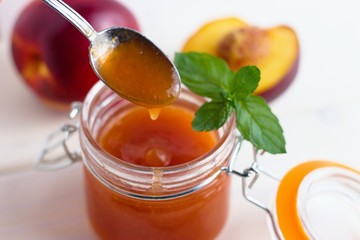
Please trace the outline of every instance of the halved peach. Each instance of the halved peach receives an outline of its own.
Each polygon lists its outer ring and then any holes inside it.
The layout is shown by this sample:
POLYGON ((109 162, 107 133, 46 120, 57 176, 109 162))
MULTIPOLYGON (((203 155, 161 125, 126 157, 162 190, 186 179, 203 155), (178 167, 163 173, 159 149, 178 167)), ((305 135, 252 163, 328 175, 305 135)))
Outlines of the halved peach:
POLYGON ((241 19, 232 17, 219 19, 210 22, 204 25, 193 34, 186 42, 182 50, 184 52, 191 52, 191 51, 208 53, 223 58, 228 64, 230 68, 236 71, 243 66, 248 65, 256 65, 261 71, 261 79, 258 87, 255 93, 262 96, 268 101, 272 100, 283 92, 290 84, 294 79, 298 69, 299 63, 299 44, 297 35, 293 29, 287 26, 278 26, 267 29, 263 29, 250 25, 241 19))

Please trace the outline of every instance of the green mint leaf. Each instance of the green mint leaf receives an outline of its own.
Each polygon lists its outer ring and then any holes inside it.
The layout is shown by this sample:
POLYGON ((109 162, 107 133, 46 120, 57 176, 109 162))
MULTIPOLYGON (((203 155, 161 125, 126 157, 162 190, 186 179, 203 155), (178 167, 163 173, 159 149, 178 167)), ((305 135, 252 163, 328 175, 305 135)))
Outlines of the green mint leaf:
POLYGON ((215 100, 222 100, 227 97, 230 81, 233 77, 234 73, 230 70, 226 62, 221 59, 205 53, 199 53, 191 52, 189 53, 176 53, 174 62, 176 67, 178 70, 183 84, 196 94, 203 96, 208 97, 215 100))
POLYGON ((235 101, 236 118, 237 126, 241 133, 244 138, 252 143, 256 148, 261 149, 273 154, 286 152, 285 145, 285 140, 283 135, 283 131, 276 116, 272 113, 270 109, 266 103, 261 97, 251 95, 244 99, 235 101))
POLYGON ((208 54, 191 52, 192 53, 177 53, 175 56, 175 64, 182 79, 183 84, 196 94, 206 97, 211 98, 211 101, 202 105, 196 113, 192 124, 194 130, 201 131, 208 131, 218 129, 224 124, 235 109, 237 127, 244 138, 252 143, 256 148, 261 149, 273 154, 286 152, 283 131, 276 116, 272 113, 266 102, 260 97, 252 95, 258 85, 260 78, 260 72, 258 68, 254 66, 247 66, 242 68, 236 72, 231 71, 227 64, 224 60, 208 54))
POLYGON ((232 94, 235 98, 236 99, 240 100, 245 98, 255 91, 257 87, 260 80, 260 70, 255 66, 245 66, 240 69, 236 72, 234 77, 231 83, 231 92, 232 94))
POLYGON ((232 112, 232 107, 230 103, 226 101, 221 102, 213 101, 211 102, 207 102, 202 105, 195 114, 195 117, 192 123, 192 126, 194 130, 199 131, 209 131, 217 129, 221 127, 226 121, 232 112))

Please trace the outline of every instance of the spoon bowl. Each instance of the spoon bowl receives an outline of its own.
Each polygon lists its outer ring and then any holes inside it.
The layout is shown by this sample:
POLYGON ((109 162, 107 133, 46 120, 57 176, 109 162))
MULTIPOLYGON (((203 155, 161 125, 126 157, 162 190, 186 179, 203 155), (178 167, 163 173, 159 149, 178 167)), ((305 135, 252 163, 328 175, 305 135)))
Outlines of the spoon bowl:
POLYGON ((73 9, 61 0, 42 0, 59 13, 77 28, 90 42, 89 53, 90 63, 95 73, 105 84, 122 97, 136 104, 152 109, 159 108, 170 104, 174 102, 180 94, 181 86, 180 77, 174 65, 167 57, 157 46, 144 36, 138 32, 129 28, 121 27, 115 27, 106 29, 101 32, 96 32, 92 26, 79 14, 73 9))

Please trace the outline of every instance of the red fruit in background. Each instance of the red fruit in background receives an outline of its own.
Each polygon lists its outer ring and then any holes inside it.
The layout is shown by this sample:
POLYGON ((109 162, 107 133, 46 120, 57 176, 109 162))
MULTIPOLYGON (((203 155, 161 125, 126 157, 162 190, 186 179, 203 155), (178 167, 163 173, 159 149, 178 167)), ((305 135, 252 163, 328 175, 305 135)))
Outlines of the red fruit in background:
MULTIPOLYGON (((82 101, 89 90, 98 79, 91 67, 89 62, 88 49, 90 44, 86 37, 81 34, 75 27, 55 11, 41 1, 35 0, 30 3, 20 14, 14 26, 11 45, 13 58, 17 68, 24 80, 41 99, 53 106, 66 106, 73 101, 82 101)), ((96 31, 101 31, 106 28, 116 26, 122 26, 134 29, 139 31, 139 26, 133 14, 122 4, 114 0, 65 0, 66 3, 73 8, 89 22, 94 27, 96 31)))

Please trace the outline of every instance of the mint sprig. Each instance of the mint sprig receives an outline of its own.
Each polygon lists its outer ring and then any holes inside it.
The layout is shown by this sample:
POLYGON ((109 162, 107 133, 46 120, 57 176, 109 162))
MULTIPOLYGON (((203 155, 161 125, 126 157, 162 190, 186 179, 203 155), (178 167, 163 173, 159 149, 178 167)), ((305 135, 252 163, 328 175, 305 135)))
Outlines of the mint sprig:
POLYGON ((220 127, 224 125, 228 118, 231 114, 233 110, 231 105, 230 102, 226 101, 210 101, 212 102, 207 102, 202 105, 195 114, 195 117, 192 124, 193 124, 193 129, 197 130, 198 131, 209 131, 220 128, 220 127))
POLYGON ((209 131, 219 129, 234 112, 236 116, 236 125, 243 138, 252 143, 257 149, 261 149, 273 154, 286 152, 285 141, 282 128, 277 118, 272 112, 270 108, 262 98, 253 94, 257 87, 260 79, 260 70, 255 66, 246 66, 234 72, 230 69, 225 61, 209 54, 192 52, 188 53, 176 53, 174 62, 178 70, 184 85, 196 94, 209 98, 211 100, 203 104, 198 110, 192 123, 193 130, 202 131, 209 131))

